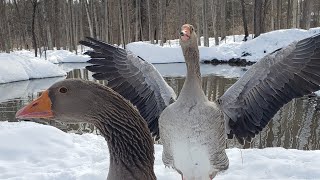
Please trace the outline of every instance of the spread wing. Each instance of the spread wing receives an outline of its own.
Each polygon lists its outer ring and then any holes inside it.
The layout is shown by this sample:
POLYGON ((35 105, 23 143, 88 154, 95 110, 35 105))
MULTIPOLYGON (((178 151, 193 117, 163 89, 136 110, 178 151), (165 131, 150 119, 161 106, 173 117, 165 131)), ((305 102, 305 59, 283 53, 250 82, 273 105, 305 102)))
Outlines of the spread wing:
POLYGON ((175 101, 176 96, 172 88, 168 85, 154 66, 131 52, 113 45, 108 44, 98 40, 88 37, 86 41, 80 41, 80 44, 87 46, 93 49, 92 51, 88 51, 84 53, 88 55, 92 58, 87 62, 94 64, 85 68, 94 73, 93 77, 98 80, 108 80, 108 86, 120 94, 134 105, 136 106, 142 116, 147 122, 152 135, 158 140, 159 136, 158 119, 162 111, 171 103, 175 101))
POLYGON ((263 58, 249 69, 235 84, 230 87, 218 101, 225 116, 227 134, 230 139, 234 134, 241 144, 244 140, 249 141, 264 128, 281 107, 293 99, 310 93, 320 89, 320 34, 292 43, 288 46, 263 58))

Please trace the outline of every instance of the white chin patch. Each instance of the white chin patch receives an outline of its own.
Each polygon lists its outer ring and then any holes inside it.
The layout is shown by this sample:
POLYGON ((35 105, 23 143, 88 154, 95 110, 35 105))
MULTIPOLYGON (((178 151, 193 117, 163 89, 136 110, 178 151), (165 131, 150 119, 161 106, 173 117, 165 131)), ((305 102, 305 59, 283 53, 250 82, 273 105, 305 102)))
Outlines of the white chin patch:
POLYGON ((181 40, 184 41, 190 40, 189 39, 189 37, 185 35, 183 36, 181 36, 181 40))

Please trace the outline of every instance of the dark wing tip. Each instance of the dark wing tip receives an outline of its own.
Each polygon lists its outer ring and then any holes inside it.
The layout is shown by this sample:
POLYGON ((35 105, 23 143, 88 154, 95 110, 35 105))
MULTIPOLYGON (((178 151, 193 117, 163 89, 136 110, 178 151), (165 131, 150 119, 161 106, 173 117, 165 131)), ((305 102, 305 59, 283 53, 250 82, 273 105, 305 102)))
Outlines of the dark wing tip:
MULTIPOLYGON (((241 145, 246 141, 250 142, 254 136, 258 134, 271 120, 281 107, 293 99, 298 98, 320 89, 320 34, 316 34, 316 35, 303 39, 297 42, 292 50, 293 51, 278 51, 272 53, 288 53, 274 58, 280 58, 273 64, 263 68, 268 68, 269 73, 256 83, 251 83, 257 79, 251 78, 247 84, 252 84, 245 87, 232 105, 227 105, 228 110, 234 115, 229 121, 230 132, 227 137, 232 139, 234 135, 241 145), (238 108, 229 108, 233 106, 238 108)), ((260 74, 254 68, 253 70, 255 74, 253 76, 260 74)), ((231 86, 235 89, 239 86, 231 86)), ((270 60, 267 57, 265 60, 270 60)))

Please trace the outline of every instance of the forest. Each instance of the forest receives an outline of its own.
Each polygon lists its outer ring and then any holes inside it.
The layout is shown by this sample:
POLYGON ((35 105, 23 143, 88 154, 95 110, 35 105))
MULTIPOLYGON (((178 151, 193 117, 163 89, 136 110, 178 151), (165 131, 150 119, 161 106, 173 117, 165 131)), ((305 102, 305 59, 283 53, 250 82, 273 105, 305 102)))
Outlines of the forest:
POLYGON ((54 48, 75 51, 78 47, 78 41, 88 36, 100 39, 109 43, 125 45, 134 41, 147 41, 161 45, 168 40, 177 38, 181 25, 187 23, 194 25, 198 34, 204 38, 203 45, 209 46, 209 37, 214 37, 216 46, 228 35, 245 34, 245 38, 251 34, 255 38, 262 33, 280 29, 295 28, 309 29, 320 25, 320 1, 316 0, 133 0, 129 1, 123 0, 11 0, 0 0, 0 51, 7 52, 23 49, 35 49, 35 57, 45 50, 54 48))

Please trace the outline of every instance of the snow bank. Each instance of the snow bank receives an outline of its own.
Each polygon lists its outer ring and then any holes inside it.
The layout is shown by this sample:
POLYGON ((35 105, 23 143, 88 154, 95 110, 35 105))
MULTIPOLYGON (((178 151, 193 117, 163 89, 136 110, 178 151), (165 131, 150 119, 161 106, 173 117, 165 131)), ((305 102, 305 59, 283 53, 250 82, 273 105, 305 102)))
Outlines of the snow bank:
MULTIPOLYGON (((103 137, 91 134, 78 135, 65 133, 53 127, 38 124, 31 122, 20 122, 16 123, 0 122, 0 179, 14 179, 25 180, 29 179, 38 180, 51 180, 56 179, 79 180, 87 180, 92 179, 101 180, 105 179, 108 173, 109 161, 109 156, 106 142, 103 137)), ((320 165, 320 151, 312 151, 288 150, 281 148, 251 149, 242 150, 234 148, 235 149, 228 149, 227 153, 230 160, 230 166, 228 170, 218 175, 215 179, 227 180, 242 179, 316 179, 320 177, 320 171, 317 170, 320 165)), ((161 160, 162 145, 155 145, 155 171, 156 175, 159 180, 173 180, 180 179, 180 176, 172 169, 165 168, 161 160)))
POLYGON ((54 77, 52 78, 38 79, 27 81, 21 81, 13 83, 10 83, 0 84, 0 102, 3 102, 17 98, 25 98, 27 99, 30 94, 40 92, 47 89, 49 87, 56 82, 63 80, 66 77, 54 77))
MULTIPOLYGON (((222 43, 218 46, 205 47, 201 46, 199 48, 201 61, 206 60, 211 60, 215 59, 222 60, 228 60, 232 58, 243 58, 253 62, 257 61, 269 53, 273 52, 275 50, 286 46, 292 42, 300 40, 311 36, 320 32, 320 28, 314 28, 309 30, 297 29, 291 29, 279 30, 266 33, 262 34, 258 37, 254 39, 250 39, 246 42, 240 41, 243 39, 243 35, 239 36, 240 35, 235 36, 235 42, 233 42, 233 36, 228 36, 226 41, 222 41, 222 43)), ((146 60, 152 63, 161 63, 180 62, 184 62, 184 61, 181 49, 179 45, 178 40, 171 40, 162 47, 158 45, 153 45, 148 43, 142 42, 135 42, 127 44, 127 49, 146 60)), ((214 39, 210 37, 210 44, 213 45, 214 43, 214 39)))
MULTIPOLYGON (((200 64, 200 68, 201 74, 202 76, 215 75, 222 76, 228 78, 236 78, 240 77, 245 73, 247 68, 246 67, 234 66, 230 66, 226 64, 213 65, 209 64, 200 64)), ((169 64, 154 64, 155 67, 163 77, 185 77, 186 75, 186 64, 184 63, 173 63, 169 64)))
POLYGON ((81 63, 87 62, 90 58, 89 56, 85 55, 80 55, 82 54, 76 55, 76 54, 66 50, 47 50, 47 60, 48 60, 53 63, 66 63, 83 62, 81 63))
POLYGON ((39 78, 51 77, 64 76, 67 74, 57 66, 51 63, 40 58, 31 57, 28 53, 23 53, 23 51, 13 53, 9 54, 5 53, 0 53, 0 84, 9 82, 25 80, 39 78))

